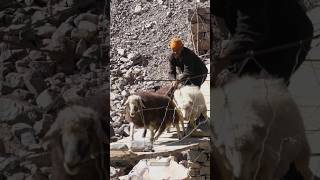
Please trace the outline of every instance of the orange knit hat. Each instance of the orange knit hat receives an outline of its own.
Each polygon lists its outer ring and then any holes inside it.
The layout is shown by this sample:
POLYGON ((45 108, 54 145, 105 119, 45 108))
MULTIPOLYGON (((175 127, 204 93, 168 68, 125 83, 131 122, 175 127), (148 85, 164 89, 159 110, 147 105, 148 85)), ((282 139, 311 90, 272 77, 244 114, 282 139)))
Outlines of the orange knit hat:
POLYGON ((175 51, 180 50, 183 46, 182 40, 180 38, 176 37, 174 38, 172 38, 170 42, 170 48, 175 51))

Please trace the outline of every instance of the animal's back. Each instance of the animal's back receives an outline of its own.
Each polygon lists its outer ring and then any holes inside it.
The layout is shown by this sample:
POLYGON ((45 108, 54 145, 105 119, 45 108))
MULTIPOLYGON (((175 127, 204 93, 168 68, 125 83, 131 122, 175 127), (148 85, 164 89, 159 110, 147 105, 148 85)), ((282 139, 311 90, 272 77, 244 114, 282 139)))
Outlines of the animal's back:
POLYGON ((173 118, 175 113, 175 107, 174 103, 170 100, 170 98, 164 95, 159 95, 158 93, 148 92, 140 92, 142 93, 137 93, 135 94, 140 96, 142 100, 142 102, 145 106, 145 108, 143 108, 143 119, 146 120, 145 122, 148 126, 151 125, 155 127, 159 127, 162 123, 164 120, 165 124, 169 124, 173 119, 177 122, 176 118, 173 118))

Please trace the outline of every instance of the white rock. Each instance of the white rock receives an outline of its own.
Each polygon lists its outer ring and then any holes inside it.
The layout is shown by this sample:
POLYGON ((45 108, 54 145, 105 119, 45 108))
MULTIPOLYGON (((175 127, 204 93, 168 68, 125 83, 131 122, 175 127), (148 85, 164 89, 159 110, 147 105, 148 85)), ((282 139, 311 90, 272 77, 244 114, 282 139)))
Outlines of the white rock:
POLYGON ((142 8, 141 4, 139 4, 135 6, 134 13, 136 14, 140 14, 142 12, 142 8))
POLYGON ((165 2, 162 0, 157 0, 157 2, 161 5, 165 2))
POLYGON ((120 48, 118 48, 117 51, 119 55, 124 56, 125 56, 125 50, 120 48))
POLYGON ((126 97, 128 94, 129 93, 125 90, 124 89, 121 93, 122 96, 126 97))

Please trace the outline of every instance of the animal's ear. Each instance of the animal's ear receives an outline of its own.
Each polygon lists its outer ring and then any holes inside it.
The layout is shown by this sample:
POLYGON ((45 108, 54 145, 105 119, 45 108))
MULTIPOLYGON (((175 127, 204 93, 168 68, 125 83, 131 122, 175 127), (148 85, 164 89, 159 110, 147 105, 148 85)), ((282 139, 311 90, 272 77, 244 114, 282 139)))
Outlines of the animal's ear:
POLYGON ((139 97, 139 102, 141 107, 146 108, 146 107, 142 101, 141 97, 139 97))
POLYGON ((53 138, 60 135, 60 130, 61 130, 59 125, 57 121, 57 119, 51 126, 49 130, 42 139, 42 143, 41 141, 42 146, 46 149, 48 148, 48 144, 49 146, 52 139, 53 141, 53 138))
POLYGON ((129 103, 129 98, 125 101, 124 105, 127 106, 129 103))

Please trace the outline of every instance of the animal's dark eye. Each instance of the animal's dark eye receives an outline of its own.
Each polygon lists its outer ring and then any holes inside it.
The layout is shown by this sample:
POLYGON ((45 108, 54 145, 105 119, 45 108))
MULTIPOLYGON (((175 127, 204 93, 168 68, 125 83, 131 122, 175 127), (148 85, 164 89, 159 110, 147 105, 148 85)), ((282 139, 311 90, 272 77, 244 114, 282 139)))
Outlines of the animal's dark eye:
POLYGON ((89 148, 89 144, 84 143, 86 142, 80 141, 79 141, 77 145, 77 148, 78 152, 81 157, 85 157, 87 155, 89 148))

